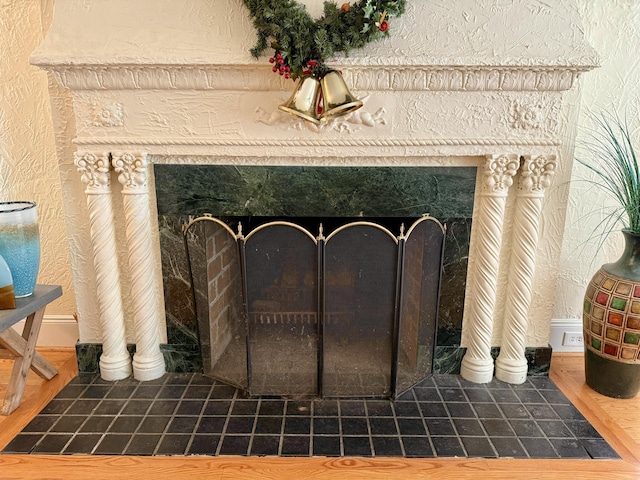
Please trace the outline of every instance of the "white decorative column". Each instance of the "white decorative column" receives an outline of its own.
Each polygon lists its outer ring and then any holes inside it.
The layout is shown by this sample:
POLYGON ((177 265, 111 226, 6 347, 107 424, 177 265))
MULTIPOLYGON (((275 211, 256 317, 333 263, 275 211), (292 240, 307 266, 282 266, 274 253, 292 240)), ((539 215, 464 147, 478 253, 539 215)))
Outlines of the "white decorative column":
POLYGON ((112 161, 120 182, 123 187, 122 191, 131 284, 130 296, 132 300, 136 342, 136 352, 133 358, 133 366, 134 378, 143 381, 157 379, 165 373, 164 359, 160 349, 160 334, 158 329, 157 308, 157 297, 154 286, 155 271, 153 263, 148 185, 148 163, 146 154, 114 153, 112 161))
POLYGON ((108 381, 123 379, 131 375, 131 358, 127 350, 121 291, 119 280, 120 276, 118 265, 110 182, 109 154, 105 152, 100 154, 75 152, 75 164, 81 175, 82 182, 85 183, 90 225, 90 234, 93 250, 97 295, 98 299, 103 351, 99 362, 101 378, 108 381))
POLYGON ((513 231, 513 240, 506 298, 504 327, 500 353, 496 361, 496 378, 512 384, 522 384, 526 379, 528 365, 525 356, 525 342, 527 337, 528 315, 531 299, 543 198, 545 191, 549 186, 557 165, 555 155, 543 155, 535 156, 525 155, 518 189, 513 231))
POLYGON ((479 201, 475 232, 477 244, 476 264, 473 279, 473 293, 468 303, 471 312, 468 318, 470 320, 467 351, 461 363, 461 377, 473 382, 484 383, 493 380, 494 362, 490 354, 497 286, 505 207, 508 190, 519 167, 518 155, 488 155, 484 167, 482 189, 479 195, 479 201))

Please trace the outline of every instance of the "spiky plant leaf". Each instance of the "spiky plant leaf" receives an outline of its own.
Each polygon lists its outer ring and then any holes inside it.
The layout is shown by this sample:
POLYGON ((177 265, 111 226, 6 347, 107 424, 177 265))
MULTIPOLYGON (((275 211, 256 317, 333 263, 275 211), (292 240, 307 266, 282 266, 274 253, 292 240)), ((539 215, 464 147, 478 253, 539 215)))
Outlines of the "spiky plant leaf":
POLYGON ((625 228, 635 234, 640 234, 640 168, 627 121, 622 119, 615 113, 604 112, 599 115, 590 116, 594 126, 589 132, 591 136, 581 144, 580 149, 588 155, 591 159, 575 158, 578 162, 586 167, 595 177, 598 187, 602 188, 609 196, 613 198, 617 206, 604 217, 599 226, 606 234, 613 230, 621 221, 625 228))

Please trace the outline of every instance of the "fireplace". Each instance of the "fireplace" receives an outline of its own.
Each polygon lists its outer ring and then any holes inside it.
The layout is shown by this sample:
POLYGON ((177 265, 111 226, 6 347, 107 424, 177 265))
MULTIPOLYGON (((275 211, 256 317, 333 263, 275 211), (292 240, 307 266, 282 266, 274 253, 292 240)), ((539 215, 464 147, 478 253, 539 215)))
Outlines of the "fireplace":
POLYGON ((57 0, 52 28, 31 60, 51 72, 73 100, 74 142, 64 166, 64 189, 82 344, 100 345, 100 373, 111 381, 132 374, 140 380, 152 380, 183 361, 170 337, 171 310, 165 310, 167 285, 163 285, 160 239, 168 225, 158 223, 154 168, 167 166, 300 167, 372 168, 387 167, 414 169, 433 167, 475 170, 473 203, 459 340, 455 355, 463 378, 484 383, 494 376, 512 383, 523 382, 529 368, 525 349, 547 347, 555 284, 555 267, 561 243, 572 152, 571 128, 578 76, 596 65, 597 59, 582 37, 577 8, 566 2, 540 3, 526 0, 488 8, 472 0, 443 5, 412 1, 389 38, 336 61, 354 93, 364 99, 363 109, 318 128, 280 114, 276 106, 287 98, 291 85, 271 73, 269 66, 248 56, 253 34, 241 2, 193 0, 189 9, 168 0, 115 1, 57 0), (136 345, 132 361, 127 345, 136 345), (148 22, 149 11, 155 11, 154 22, 148 22), (81 181, 69 171, 79 169, 81 181), (519 18, 519 27, 514 29, 512 19, 519 18))

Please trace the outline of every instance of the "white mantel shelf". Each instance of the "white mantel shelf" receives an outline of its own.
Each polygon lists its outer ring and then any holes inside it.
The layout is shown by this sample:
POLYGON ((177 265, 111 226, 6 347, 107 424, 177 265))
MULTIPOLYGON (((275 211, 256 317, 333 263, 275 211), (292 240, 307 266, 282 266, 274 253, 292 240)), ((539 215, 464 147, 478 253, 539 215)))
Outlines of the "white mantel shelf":
MULTIPOLYGON (((136 0, 56 0, 53 23, 42 45, 33 53, 31 62, 49 71, 74 96, 76 163, 86 195, 88 211, 71 213, 72 231, 92 245, 94 269, 74 269, 76 295, 95 305, 82 317, 94 322, 103 342, 102 376, 114 380, 128 375, 131 368, 125 346, 129 337, 138 345, 133 361, 134 377, 147 381, 165 372, 159 345, 165 335, 158 239, 152 172, 153 163, 195 164, 377 166, 478 166, 478 172, 463 326, 463 346, 467 347, 461 375, 475 382, 488 382, 494 375, 490 346, 502 346, 494 371, 504 381, 521 384, 527 374, 524 347, 548 345, 556 265, 562 238, 567 189, 563 186, 569 178, 573 146, 570 125, 579 76, 599 64, 594 51, 585 43, 576 6, 570 1, 509 0, 489 5, 482 0, 439 1, 409 0, 406 14, 391 21, 391 36, 335 61, 353 92, 365 101, 364 109, 316 128, 278 111, 277 105, 287 99, 293 84, 272 73, 266 59, 252 59, 248 53, 256 37, 241 0, 136 0), (126 246, 116 248, 117 239, 126 239, 126 246)), ((71 203, 79 191, 65 193, 71 203)))
MULTIPOLYGON (((444 65, 440 66, 431 64, 363 66, 342 63, 340 67, 349 69, 347 75, 354 89, 373 91, 560 91, 571 89, 581 73, 593 69, 595 65, 571 66, 444 65)), ((265 91, 290 88, 291 82, 279 79, 267 65, 200 65, 160 64, 140 65, 116 63, 110 64, 98 64, 90 63, 72 66, 50 59, 37 56, 31 61, 54 72, 57 81, 66 88, 77 90, 116 89, 176 89, 265 91), (237 78, 242 78, 244 82, 238 82, 237 78)))

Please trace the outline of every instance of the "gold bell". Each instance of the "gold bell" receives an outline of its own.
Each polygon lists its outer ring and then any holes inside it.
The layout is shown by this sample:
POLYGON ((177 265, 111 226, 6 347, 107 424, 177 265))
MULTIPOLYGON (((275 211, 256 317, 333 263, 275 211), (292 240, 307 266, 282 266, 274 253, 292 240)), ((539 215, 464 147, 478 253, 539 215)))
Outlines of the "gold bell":
POLYGON ((323 99, 323 112, 320 120, 325 121, 335 117, 348 114, 362 107, 364 103, 357 99, 350 93, 342 76, 338 71, 331 70, 321 79, 321 84, 323 99))
POLYGON ((317 107, 319 100, 319 96, 321 92, 319 79, 308 73, 299 79, 291 96, 285 103, 281 104, 278 108, 283 111, 304 119, 315 124, 319 124, 320 122, 317 112, 317 107))

